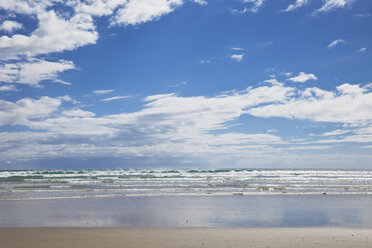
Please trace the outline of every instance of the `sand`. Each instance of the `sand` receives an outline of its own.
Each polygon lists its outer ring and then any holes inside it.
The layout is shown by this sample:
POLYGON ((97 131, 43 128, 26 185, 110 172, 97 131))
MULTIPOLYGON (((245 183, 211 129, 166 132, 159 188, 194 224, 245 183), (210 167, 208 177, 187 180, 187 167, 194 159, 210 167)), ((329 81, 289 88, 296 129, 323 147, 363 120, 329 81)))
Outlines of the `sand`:
POLYGON ((372 229, 346 228, 37 228, 33 227, 31 228, 0 228, 0 247, 9 248, 17 247, 38 248, 72 248, 77 247, 82 248, 87 247, 94 248, 119 247, 123 248, 146 247, 153 248, 202 247, 225 248, 229 247, 234 248, 253 248, 257 247, 264 248, 320 247, 327 248, 365 248, 372 248, 372 229))

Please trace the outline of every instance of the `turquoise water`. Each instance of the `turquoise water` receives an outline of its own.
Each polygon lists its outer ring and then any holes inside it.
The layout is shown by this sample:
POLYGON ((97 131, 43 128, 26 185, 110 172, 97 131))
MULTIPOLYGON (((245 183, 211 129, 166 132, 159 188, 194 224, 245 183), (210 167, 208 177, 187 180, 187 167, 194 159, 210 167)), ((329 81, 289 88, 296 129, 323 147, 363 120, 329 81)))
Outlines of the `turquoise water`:
POLYGON ((184 196, 253 195, 330 194, 334 195, 347 194, 372 194, 372 171, 320 170, 250 170, 246 169, 232 170, 166 170, 81 170, 25 171, 0 171, 0 200, 26 200, 49 199, 117 197, 146 196, 184 196))

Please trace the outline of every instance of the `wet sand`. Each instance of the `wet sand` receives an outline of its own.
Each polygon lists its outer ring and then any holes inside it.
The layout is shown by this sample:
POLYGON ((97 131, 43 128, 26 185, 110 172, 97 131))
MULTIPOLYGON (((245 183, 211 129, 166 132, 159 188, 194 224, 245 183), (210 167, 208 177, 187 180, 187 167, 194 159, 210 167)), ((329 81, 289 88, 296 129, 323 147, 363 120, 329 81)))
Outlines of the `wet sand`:
POLYGON ((121 247, 130 248, 135 247, 164 248, 170 247, 175 248, 180 247, 189 248, 187 247, 240 248, 253 248, 258 247, 266 248, 270 247, 281 248, 301 247, 306 248, 314 247, 331 248, 368 248, 372 247, 372 229, 352 228, 236 228, 49 228, 37 228, 33 227, 29 228, 0 228, 0 246, 10 248, 26 247, 31 248, 63 248, 67 247, 71 248, 78 247, 102 248, 121 247))

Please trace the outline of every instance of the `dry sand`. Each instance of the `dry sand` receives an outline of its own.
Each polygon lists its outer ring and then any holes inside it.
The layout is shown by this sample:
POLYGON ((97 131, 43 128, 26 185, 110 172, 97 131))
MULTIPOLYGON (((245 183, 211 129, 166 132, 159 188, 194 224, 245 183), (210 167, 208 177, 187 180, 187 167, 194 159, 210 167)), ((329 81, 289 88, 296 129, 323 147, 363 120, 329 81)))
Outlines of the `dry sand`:
POLYGON ((0 247, 9 248, 17 247, 38 248, 72 248, 77 247, 82 248, 86 247, 99 248, 113 247, 130 248, 135 247, 164 248, 170 247, 175 248, 180 247, 184 247, 239 248, 259 247, 262 248, 292 248, 296 247, 329 248, 333 247, 336 248, 372 248, 372 229, 334 228, 0 228, 0 247))

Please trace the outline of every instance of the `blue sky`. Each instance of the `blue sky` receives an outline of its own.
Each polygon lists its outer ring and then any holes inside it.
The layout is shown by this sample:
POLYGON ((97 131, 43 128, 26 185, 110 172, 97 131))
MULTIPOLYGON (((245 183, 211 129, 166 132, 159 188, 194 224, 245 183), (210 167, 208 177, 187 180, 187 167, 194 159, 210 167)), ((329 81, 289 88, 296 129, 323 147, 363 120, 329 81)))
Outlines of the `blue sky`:
POLYGON ((0 169, 89 168, 216 167, 277 168, 372 168, 372 32, 372 1, 366 0, 182 0, 0 0, 0 169))

